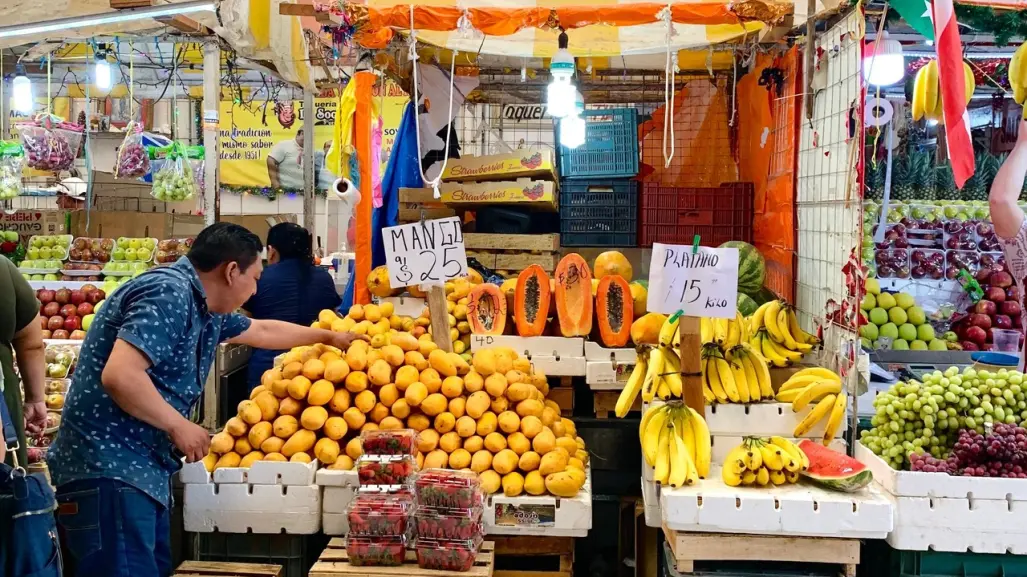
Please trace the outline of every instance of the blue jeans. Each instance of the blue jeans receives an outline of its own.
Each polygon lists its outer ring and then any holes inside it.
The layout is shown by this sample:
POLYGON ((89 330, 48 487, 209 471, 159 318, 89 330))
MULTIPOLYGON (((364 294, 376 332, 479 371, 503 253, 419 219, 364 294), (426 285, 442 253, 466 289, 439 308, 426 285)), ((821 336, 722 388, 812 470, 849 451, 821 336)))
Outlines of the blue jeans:
POLYGON ((25 475, 23 471, 15 473, 6 465, 0 462, 0 575, 23 577, 61 577, 61 561, 56 526, 53 513, 55 506, 53 493, 45 478, 41 474, 25 475))
POLYGON ((97 479, 71 482, 57 489, 58 521, 61 538, 66 550, 65 568, 68 577, 137 577, 142 576, 167 577, 172 573, 170 549, 170 513, 167 508, 146 494, 127 484, 111 479, 97 479))

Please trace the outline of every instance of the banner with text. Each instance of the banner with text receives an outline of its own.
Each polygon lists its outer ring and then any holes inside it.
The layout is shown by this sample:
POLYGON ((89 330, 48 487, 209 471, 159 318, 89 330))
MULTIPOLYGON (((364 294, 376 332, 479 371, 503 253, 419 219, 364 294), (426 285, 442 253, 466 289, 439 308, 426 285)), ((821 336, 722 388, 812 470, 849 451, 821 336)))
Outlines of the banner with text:
MULTIPOLYGON (((265 187, 270 186, 297 189, 303 188, 302 151, 302 137, 299 129, 311 124, 306 117, 302 101, 271 102, 266 107, 255 103, 247 107, 224 101, 220 103, 220 177, 223 184, 235 186, 265 187)), ((313 117, 315 152, 315 168, 318 189, 327 189, 337 177, 324 167, 324 158, 332 140, 338 97, 315 98, 313 117)), ((383 130, 382 149, 382 173, 389 157, 408 97, 396 85, 390 84, 387 96, 379 96, 382 109, 383 130)))
POLYGON ((674 245, 654 243, 651 258, 647 307, 649 311, 671 315, 681 310, 685 316, 735 318, 737 307, 738 250, 734 248, 717 248, 674 245))

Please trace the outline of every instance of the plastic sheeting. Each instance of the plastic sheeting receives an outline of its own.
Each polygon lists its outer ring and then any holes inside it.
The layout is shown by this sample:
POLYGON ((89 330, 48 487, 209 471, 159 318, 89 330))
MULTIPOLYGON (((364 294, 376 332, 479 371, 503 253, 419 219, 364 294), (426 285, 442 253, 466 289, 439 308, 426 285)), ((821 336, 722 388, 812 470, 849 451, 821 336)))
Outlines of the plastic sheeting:
POLYGON ((253 60, 268 62, 274 65, 281 78, 300 86, 314 88, 312 71, 308 57, 308 45, 300 18, 279 15, 280 0, 222 0, 220 7, 221 26, 216 28, 217 34, 222 37, 241 55, 253 60))

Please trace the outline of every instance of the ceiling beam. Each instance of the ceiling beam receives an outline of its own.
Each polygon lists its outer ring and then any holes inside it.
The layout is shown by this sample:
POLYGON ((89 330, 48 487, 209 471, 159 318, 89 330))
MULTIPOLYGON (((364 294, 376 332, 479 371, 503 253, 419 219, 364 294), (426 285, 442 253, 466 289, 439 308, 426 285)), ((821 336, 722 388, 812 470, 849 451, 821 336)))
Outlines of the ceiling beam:
MULTIPOLYGON (((213 35, 213 31, 208 27, 185 15, 178 14, 173 16, 154 18, 154 20, 172 28, 183 34, 191 36, 209 36, 213 35)), ((152 0, 109 0, 111 9, 117 10, 144 8, 156 6, 168 6, 165 4, 157 4, 152 0)))

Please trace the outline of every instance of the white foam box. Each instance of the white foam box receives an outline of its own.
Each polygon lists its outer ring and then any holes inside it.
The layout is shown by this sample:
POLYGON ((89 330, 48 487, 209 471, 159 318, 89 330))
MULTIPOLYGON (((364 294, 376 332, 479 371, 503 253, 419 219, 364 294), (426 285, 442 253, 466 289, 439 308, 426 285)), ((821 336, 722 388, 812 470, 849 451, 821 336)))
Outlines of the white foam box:
POLYGON ((574 498, 570 499, 551 496, 537 496, 523 495, 516 497, 507 497, 500 492, 488 497, 482 519, 486 534, 494 535, 569 537, 586 537, 592 525, 591 467, 586 472, 586 483, 574 498), (505 510, 509 511, 501 518, 496 514, 505 510))
POLYGON ((393 304, 394 308, 394 314, 402 316, 407 316, 415 318, 419 317, 427 306, 427 301, 422 298, 418 298, 410 296, 399 296, 395 297, 378 298, 379 304, 389 302, 393 304))
POLYGON ((184 526, 186 531, 205 533, 216 531, 227 533, 266 533, 313 534, 320 531, 322 511, 321 487, 313 484, 304 486, 230 484, 207 483, 203 484, 185 484, 184 489, 184 526))
POLYGON ((503 347, 512 348, 519 356, 530 360, 533 367, 548 376, 584 376, 586 372, 586 360, 584 354, 584 338, 546 337, 524 337, 504 335, 471 335, 471 352, 482 348, 503 347))
POLYGON ((891 499, 875 484, 855 493, 833 492, 805 483, 775 487, 730 487, 722 483, 720 465, 714 465, 708 478, 694 486, 677 488, 658 487, 663 521, 668 528, 679 531, 706 532, 872 539, 884 539, 893 528, 894 511, 891 499))
POLYGON ((643 458, 642 463, 643 475, 641 479, 641 485, 644 509, 645 522, 648 527, 658 528, 662 528, 662 515, 660 507, 660 502, 657 484, 651 480, 651 469, 647 465, 643 458), (650 479, 647 480, 645 474, 647 468, 650 469, 650 479))
POLYGON ((587 340, 584 344, 586 364, 586 382, 592 390, 622 390, 637 362, 637 352, 632 348, 604 348, 593 342, 587 340))
POLYGON ((240 484, 263 485, 306 486, 315 484, 315 476, 318 469, 317 460, 310 463, 279 462, 257 461, 249 468, 221 468, 214 471, 213 475, 207 472, 202 462, 189 463, 184 465, 180 472, 180 479, 183 484, 240 484))
MULTIPOLYGON (((749 404, 722 404, 706 405, 706 421, 712 435, 769 436, 781 436, 792 439, 795 428, 813 408, 813 404, 799 412, 793 412, 791 403, 765 402, 749 404)), ((802 438, 821 439, 824 434, 827 420, 825 417, 810 429, 802 438)), ((836 435, 840 437, 847 430, 848 416, 836 435)))
POLYGON ((344 535, 348 533, 348 520, 346 514, 347 510, 359 487, 359 479, 356 471, 346 471, 327 469, 320 469, 317 473, 317 484, 323 488, 322 501, 322 529, 325 534, 334 535, 344 535))

